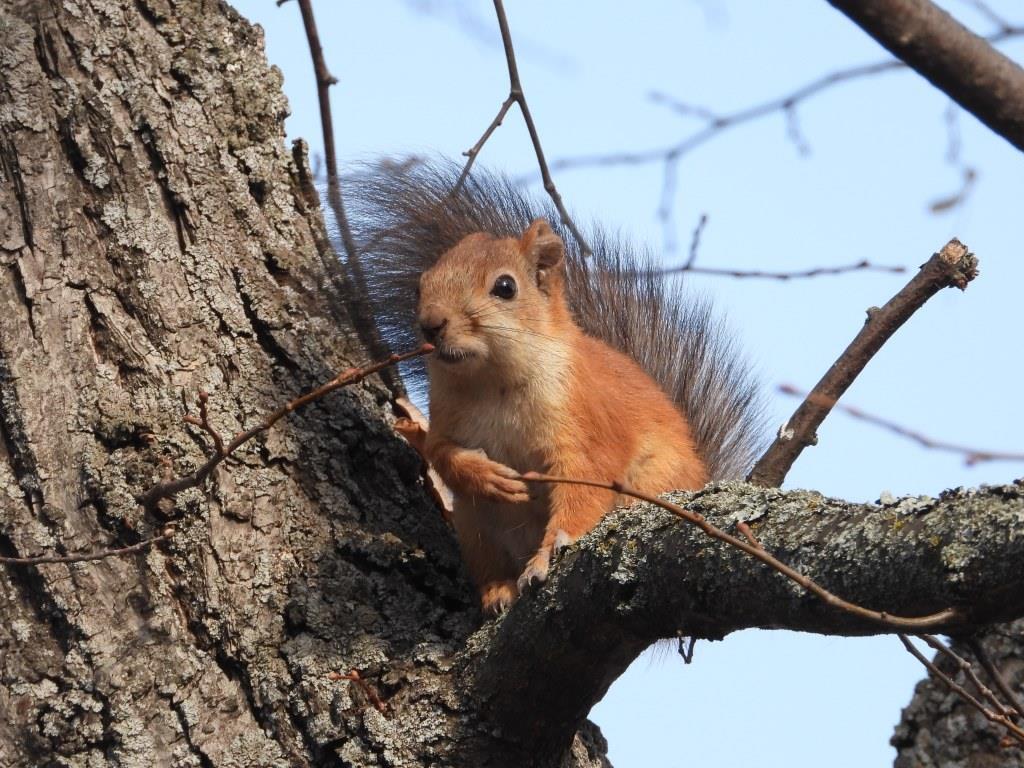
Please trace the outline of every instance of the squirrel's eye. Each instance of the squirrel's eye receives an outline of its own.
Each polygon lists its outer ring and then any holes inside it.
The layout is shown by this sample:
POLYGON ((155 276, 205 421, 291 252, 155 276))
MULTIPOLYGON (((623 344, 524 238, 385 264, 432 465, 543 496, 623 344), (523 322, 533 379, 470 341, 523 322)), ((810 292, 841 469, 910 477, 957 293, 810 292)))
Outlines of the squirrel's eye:
POLYGON ((491 294, 499 298, 507 300, 514 298, 517 292, 517 286, 513 277, 509 275, 501 275, 496 280, 491 290, 491 294))

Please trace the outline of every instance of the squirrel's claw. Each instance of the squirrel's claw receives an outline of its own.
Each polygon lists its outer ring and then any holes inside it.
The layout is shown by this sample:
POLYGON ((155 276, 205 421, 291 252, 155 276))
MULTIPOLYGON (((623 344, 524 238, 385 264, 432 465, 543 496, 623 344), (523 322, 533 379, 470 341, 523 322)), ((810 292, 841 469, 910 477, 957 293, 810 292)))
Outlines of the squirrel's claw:
POLYGON ((535 582, 541 584, 546 581, 550 565, 551 552, 549 548, 543 546, 529 562, 517 581, 517 585, 520 592, 524 591, 528 588, 535 582))

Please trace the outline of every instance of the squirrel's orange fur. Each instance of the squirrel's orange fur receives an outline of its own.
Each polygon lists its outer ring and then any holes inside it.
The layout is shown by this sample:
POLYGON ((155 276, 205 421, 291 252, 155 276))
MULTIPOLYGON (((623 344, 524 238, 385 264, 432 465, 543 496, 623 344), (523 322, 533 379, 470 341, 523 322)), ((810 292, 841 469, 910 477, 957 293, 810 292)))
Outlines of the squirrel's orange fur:
POLYGON ((469 235, 445 253, 420 279, 419 324, 438 350, 428 361, 431 421, 425 445, 427 457, 455 494, 453 520, 465 561, 480 592, 484 611, 497 612, 507 607, 532 580, 545 580, 552 552, 595 526, 620 500, 611 491, 570 485, 528 487, 518 475, 530 470, 564 476, 607 481, 621 480, 646 493, 702 487, 710 478, 683 413, 633 359, 585 333, 576 325, 566 300, 564 245, 545 220, 537 219, 517 238, 496 238, 481 232, 469 235), (514 293, 509 297, 508 278, 514 282, 514 293))

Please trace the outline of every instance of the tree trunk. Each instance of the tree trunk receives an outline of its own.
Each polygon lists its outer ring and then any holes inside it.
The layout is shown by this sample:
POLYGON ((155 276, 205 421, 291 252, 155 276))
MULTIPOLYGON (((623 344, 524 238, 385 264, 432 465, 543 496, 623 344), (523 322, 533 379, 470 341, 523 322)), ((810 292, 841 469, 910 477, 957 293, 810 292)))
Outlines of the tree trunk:
MULTIPOLYGON (((1024 750, 1014 743, 1004 742, 1002 730, 994 727, 984 716, 932 675, 917 684, 913 698, 905 710, 891 740, 898 753, 893 768, 944 768, 949 765, 967 768, 1024 768, 1024 750)), ((969 641, 955 641, 952 647, 978 669, 983 670, 974 651, 979 643, 1019 702, 1024 700, 1024 621, 1017 621, 995 627, 969 641)), ((979 699, 984 699, 976 687, 950 659, 940 654, 934 660, 938 667, 979 699)), ((999 691, 999 685, 986 670, 978 673, 983 684, 993 691, 999 691)))
MULTIPOLYGON (((208 390, 212 423, 229 435, 295 394, 366 358, 323 289, 325 232, 301 150, 292 156, 284 148, 280 74, 265 63, 262 36, 223 2, 41 2, 4 0, 0 7, 0 260, 0 386, 2 429, 0 556, 68 553, 130 545, 161 530, 167 520, 141 508, 135 497, 165 474, 194 470, 211 446, 203 431, 183 424, 183 401, 208 390)), ((86 563, 0 567, 0 765, 369 765, 439 752, 448 717, 437 702, 449 694, 443 661, 478 622, 451 536, 419 485, 419 458, 393 436, 382 415, 386 394, 378 382, 336 393, 244 449, 201 490, 183 492, 165 513, 177 529, 171 542, 135 555, 86 563), (402 727, 372 709, 356 684, 327 679, 328 672, 355 669, 384 697, 401 688, 415 712, 402 727)))
MULTIPOLYGON (((206 391, 211 424, 225 436, 253 425, 261 415, 346 367, 369 362, 333 289, 335 269, 302 146, 285 150, 279 73, 265 65, 260 34, 225 4, 208 0, 0 0, 0 535, 0 559, 121 548, 168 530, 168 538, 129 555, 85 562, 0 566, 0 766, 373 766, 603 766, 605 743, 585 714, 632 658, 654 638, 680 630, 709 637, 753 624, 858 634, 882 628, 833 612, 752 560, 716 545, 657 510, 613 516, 562 559, 547 586, 483 629, 451 535, 422 486, 420 458, 392 434, 379 380, 336 392, 246 445, 205 483, 152 510, 138 500, 155 482, 193 472, 213 450, 208 433, 182 419, 206 391), (355 669, 360 681, 328 677, 355 669)), ((878 508, 737 485, 679 497, 724 526, 747 518, 763 542, 810 573, 892 613, 958 607, 950 631, 1024 614, 1024 495, 1018 485, 878 508)))

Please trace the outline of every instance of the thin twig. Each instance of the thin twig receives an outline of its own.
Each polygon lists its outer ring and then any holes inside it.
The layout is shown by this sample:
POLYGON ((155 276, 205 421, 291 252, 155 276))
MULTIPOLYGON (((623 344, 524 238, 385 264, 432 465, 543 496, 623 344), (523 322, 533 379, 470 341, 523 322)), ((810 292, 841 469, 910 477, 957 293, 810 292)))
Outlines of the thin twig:
POLYGON ((779 385, 779 393, 802 398, 813 398, 816 404, 839 410, 854 418, 882 428, 895 434, 913 441, 925 448, 960 454, 964 456, 965 465, 970 466, 987 461, 1005 461, 1024 462, 1024 453, 1003 452, 984 450, 935 439, 921 433, 880 417, 868 413, 856 407, 829 401, 826 397, 809 394, 787 384, 779 385))
POLYGON ((663 253, 667 255, 675 252, 677 245, 676 227, 674 213, 674 204, 678 182, 678 159, 666 159, 663 165, 662 186, 659 205, 656 214, 662 226, 663 253))
POLYGON ((999 700, 995 693, 982 682, 972 664, 934 636, 929 634, 924 634, 918 636, 930 646, 950 659, 974 686, 977 691, 994 707, 999 714, 1009 718, 1015 717, 1015 713, 1012 707, 999 700))
MULTIPOLYGON (((812 81, 785 95, 727 114, 718 114, 704 108, 681 103, 664 94, 657 93, 650 95, 657 103, 669 105, 682 115, 700 117, 706 125, 678 142, 666 147, 634 152, 617 152, 555 159, 551 163, 551 170, 560 171, 599 166, 638 165, 654 163, 681 157, 729 129, 777 112, 788 113, 791 121, 795 107, 800 103, 831 87, 849 81, 890 71, 906 69, 907 65, 902 61, 891 59, 834 72, 812 81)), ((1024 35, 1024 26, 1009 26, 983 39, 994 44, 1024 35)), ((532 174, 522 182, 536 178, 532 174)))
POLYGON ((374 707, 382 714, 387 714, 388 710, 388 706, 381 698, 377 692, 362 678, 357 670, 353 669, 349 673, 345 674, 334 672, 328 674, 328 679, 336 681, 345 680, 355 683, 369 700, 374 707))
POLYGON ((934 677, 942 682, 951 690, 967 702, 991 722, 1002 726, 1006 728, 1011 737, 1024 744, 1024 731, 1006 716, 992 711, 963 687, 957 683, 950 676, 943 672, 917 649, 906 635, 900 633, 898 637, 906 649, 910 653, 931 672, 934 677))
POLYGON ((1002 673, 993 661, 978 638, 972 637, 965 643, 972 653, 978 660, 992 681, 1016 712, 1018 717, 1024 719, 1024 704, 1005 678, 1002 673))
POLYGON ((451 194, 457 194, 462 187, 482 147, 501 123, 513 103, 518 104, 532 142, 544 188, 551 198, 560 216, 562 223, 569 229, 585 257, 590 255, 592 251, 570 216, 551 176, 536 126, 531 115, 519 75, 511 34, 502 0, 493 0, 504 48, 510 84, 510 91, 494 119, 474 146, 466 152, 467 162, 451 194))
POLYGON ((197 397, 201 417, 197 419, 186 414, 184 417, 185 422, 198 426, 208 433, 214 441, 215 448, 218 455, 223 455, 225 450, 223 441, 218 431, 210 424, 207 405, 209 396, 206 391, 200 391, 197 397))
MULTIPOLYGON (((347 258, 344 266, 351 273, 353 286, 344 286, 345 298, 355 316, 355 326, 360 339, 374 358, 382 358, 392 351, 381 334, 372 310, 368 303, 369 290, 345 208, 339 177, 330 98, 330 87, 339 81, 328 70, 319 37, 311 0, 298 0, 315 75, 324 146, 325 163, 328 187, 327 198, 337 226, 347 258)), ((405 390, 397 371, 382 371, 382 380, 394 397, 404 396, 405 390)), ((340 276, 347 282, 346 276, 340 276)))
POLYGON ((392 354, 388 359, 360 368, 349 368, 337 374, 333 379, 316 389, 291 400, 266 416, 259 424, 234 436, 230 442, 220 451, 215 452, 208 460, 191 474, 155 485, 138 498, 138 502, 149 509, 162 499, 171 498, 186 489, 199 486, 221 462, 242 445, 260 433, 270 429, 282 417, 309 403, 319 399, 335 390, 361 381, 367 377, 399 362, 428 354, 434 350, 433 345, 423 344, 419 348, 399 354, 392 354))
POLYGON ((954 238, 923 265, 911 281, 881 308, 869 310, 866 324, 780 430, 777 437, 751 471, 747 479, 757 485, 775 487, 781 484, 792 465, 805 447, 815 443, 817 429, 839 399, 885 342, 930 298, 943 288, 953 286, 963 289, 977 274, 977 260, 962 243, 954 238))
POLYGON ((328 187, 328 196, 347 256, 350 260, 357 257, 357 251, 345 211, 340 191, 337 160, 329 89, 339 81, 328 70, 319 37, 312 6, 311 0, 297 0, 300 10, 313 64, 316 83, 324 146, 324 156, 328 187))
POLYGON ((977 177, 977 171, 965 163, 962 156, 962 142, 959 117, 960 109, 956 102, 951 100, 948 104, 944 116, 944 120, 947 131, 947 147, 945 161, 959 172, 961 179, 960 188, 952 194, 948 194, 931 202, 927 208, 932 214, 941 214, 950 211, 963 204, 969 197, 977 177))
POLYGON ((759 549, 763 549, 763 548, 750 527, 745 521, 739 521, 736 526, 738 531, 745 537, 750 544, 759 549))
POLYGON ((789 271, 738 270, 727 268, 704 267, 695 265, 689 260, 687 263, 676 267, 669 267, 658 272, 664 275, 685 273, 724 276, 738 278, 772 279, 782 281, 836 275, 859 271, 873 271, 897 274, 906 273, 906 267, 891 265, 879 265, 866 261, 861 261, 853 264, 834 267, 816 267, 805 270, 789 271))
POLYGON ((605 489, 636 498, 658 506, 674 514, 683 520, 701 529, 706 535, 736 548, 764 563, 818 597, 828 605, 845 612, 888 628, 916 631, 942 627, 962 617, 961 611, 955 608, 948 608, 926 616, 916 617, 900 617, 881 611, 875 611, 842 599, 778 559, 761 547, 743 540, 724 531, 710 523, 701 515, 681 506, 631 488, 619 482, 604 482, 593 480, 552 476, 535 472, 528 472, 521 475, 522 481, 533 482, 580 485, 605 489))
POLYGON ((169 526, 157 535, 124 547, 69 555, 50 555, 23 557, 0 556, 0 564, 19 565, 36 565, 62 563, 72 563, 92 561, 113 557, 129 555, 145 549, 156 543, 170 539, 174 535, 174 529, 169 526))
POLYGON ((518 101, 511 93, 504 101, 495 117, 473 147, 462 154, 468 158, 459 177, 450 194, 454 196, 461 190, 468 177, 478 155, 486 142, 499 125, 500 126, 512 105, 518 101))
POLYGON ((691 235, 691 240, 687 262, 682 266, 687 270, 691 269, 696 261, 703 232, 708 222, 708 214, 702 213, 691 235))

